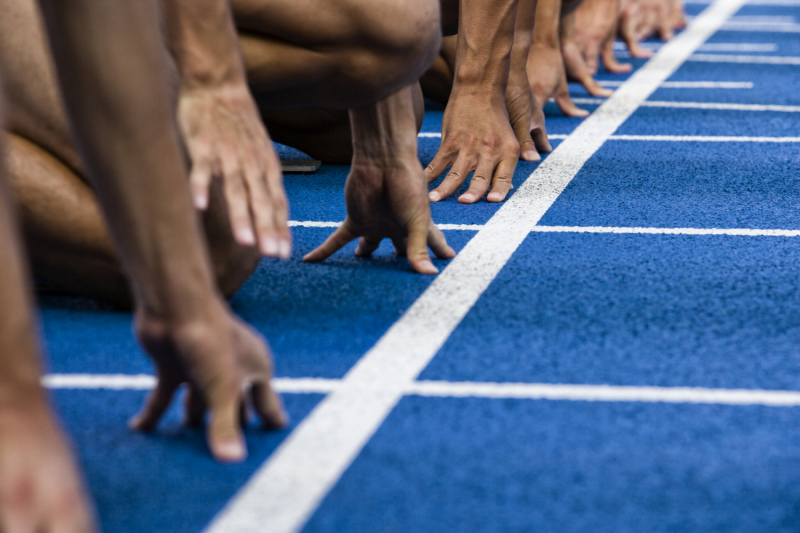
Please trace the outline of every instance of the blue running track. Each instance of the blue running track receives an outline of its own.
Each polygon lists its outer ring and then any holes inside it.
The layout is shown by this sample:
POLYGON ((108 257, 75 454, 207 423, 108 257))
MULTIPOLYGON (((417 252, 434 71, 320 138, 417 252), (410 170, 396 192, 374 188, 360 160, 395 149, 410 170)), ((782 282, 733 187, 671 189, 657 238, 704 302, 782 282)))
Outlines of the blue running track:
MULTIPOLYGON (((736 88, 665 84, 615 132, 614 136, 591 157, 524 240, 419 376, 421 389, 408 391, 311 510, 303 532, 800 532, 800 208, 800 1, 745 6, 696 53, 719 58, 686 61, 668 82, 737 82, 736 88), (763 58, 790 58, 785 64, 763 64, 763 58)), ((343 189, 348 167, 324 165, 317 174, 286 176, 296 248, 290 261, 266 260, 231 302, 236 311, 270 339, 281 389, 287 406, 293 425, 283 432, 246 431, 250 456, 243 465, 217 465, 207 453, 203 431, 183 428, 177 402, 154 435, 129 432, 125 421, 137 412, 148 390, 134 379, 115 389, 103 384, 107 375, 152 375, 152 367, 131 336, 131 317, 80 299, 42 296, 42 326, 49 354, 48 373, 65 379, 51 394, 76 447, 105 532, 203 532, 247 484, 256 471, 435 280, 414 274, 386 242, 370 261, 353 257, 354 243, 322 264, 306 265, 300 260, 333 230, 302 223, 341 221, 345 215, 343 189), (69 384, 76 373, 96 376, 98 385, 69 384)), ((501 207, 495 204, 460 205, 456 194, 431 208, 451 244, 459 251, 501 207)), ((418 149, 424 165, 436 154, 443 111, 428 109, 418 149)), ((548 132, 565 138, 582 122, 564 117, 548 103, 548 132)), ((538 166, 520 161, 515 178, 516 189, 538 166)), ((599 105, 577 86, 572 95, 593 111, 599 105)), ((263 515, 257 530, 272 531, 270 515, 263 515)), ((601 81, 620 83, 627 77, 599 74, 601 81)), ((688 14, 700 15, 706 4, 689 4, 688 14)))

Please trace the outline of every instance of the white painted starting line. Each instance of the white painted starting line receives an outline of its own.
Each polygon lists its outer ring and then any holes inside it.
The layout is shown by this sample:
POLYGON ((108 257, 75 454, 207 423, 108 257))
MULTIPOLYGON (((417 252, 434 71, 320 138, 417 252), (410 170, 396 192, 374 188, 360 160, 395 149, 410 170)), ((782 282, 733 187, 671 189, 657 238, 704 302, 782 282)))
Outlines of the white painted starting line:
MULTIPOLYGON (((757 112, 789 112, 793 113, 800 112, 800 106, 753 104, 722 103, 704 102, 659 101, 647 101, 641 104, 641 107, 674 108, 697 109, 720 110, 752 111, 757 112)), ((572 98, 573 102, 580 104, 597 105, 603 104, 606 100, 599 98, 572 98)))
MULTIPOLYGON (((695 81, 673 82, 668 81, 662 84, 660 88, 681 89, 753 89, 755 83, 749 82, 725 82, 703 81, 695 81)), ((599 84, 606 87, 618 87, 625 82, 619 81, 599 80, 599 84)))
MULTIPOLYGON (((779 46, 775 43, 707 43, 696 49, 699 52, 776 52, 779 46)), ((659 43, 643 42, 638 45, 644 49, 655 50, 659 50, 664 43, 659 43)), ((628 51, 627 45, 620 41, 615 41, 614 46, 615 51, 628 51)))
MULTIPOLYGON (((403 395, 452 398, 520 399, 541 400, 628 402, 658 402, 700 404, 761 405, 780 407, 800 406, 800 391, 737 389, 718 389, 702 388, 556 384, 426 381, 415 381, 408 384, 403 395)), ((94 389, 107 390, 150 390, 155 386, 156 378, 150 375, 118 375, 50 374, 42 380, 49 389, 72 390, 94 389)), ((278 378, 273 380, 273 386, 282 394, 329 394, 338 390, 344 382, 336 379, 306 378, 278 378)))
MULTIPOLYGON (((695 142, 718 143, 730 143, 734 142, 745 143, 795 143, 800 142, 800 137, 791 137, 787 136, 779 137, 753 136, 686 136, 664 135, 613 135, 608 139, 611 141, 633 141, 656 142, 695 142)), ((419 138, 441 138, 441 134, 433 132, 424 132, 419 134, 419 138)), ((567 135, 559 134, 552 134, 547 136, 551 140, 562 140, 567 138, 567 135)), ((597 100, 596 104, 602 102, 602 100, 597 100)), ((717 105, 727 105, 725 104, 714 104, 717 105)))
MULTIPOLYGON (((671 228, 649 227, 617 227, 595 226, 547 226, 537 225, 530 229, 531 233, 579 233, 602 234, 638 234, 661 235, 732 236, 765 237, 800 237, 800 230, 774 229, 724 228, 671 228)), ((439 229, 445 231, 482 231, 486 226, 478 224, 436 224, 439 229)), ((335 228, 341 225, 342 222, 290 221, 289 227, 335 228)))
MULTIPOLYGON (((686 61, 692 62, 723 63, 756 64, 781 65, 800 65, 800 57, 792 56, 745 55, 709 54, 695 54, 686 61)), ((627 59, 631 58, 630 52, 625 51, 616 52, 617 58, 627 59)))
POLYGON ((617 129, 702 44, 744 5, 744 0, 717 0, 689 25, 687 29, 667 44, 554 150, 450 263, 408 310, 343 378, 340 386, 317 405, 212 522, 207 531, 211 533, 288 533, 300 530, 320 503, 499 272, 540 219, 587 161, 617 129))

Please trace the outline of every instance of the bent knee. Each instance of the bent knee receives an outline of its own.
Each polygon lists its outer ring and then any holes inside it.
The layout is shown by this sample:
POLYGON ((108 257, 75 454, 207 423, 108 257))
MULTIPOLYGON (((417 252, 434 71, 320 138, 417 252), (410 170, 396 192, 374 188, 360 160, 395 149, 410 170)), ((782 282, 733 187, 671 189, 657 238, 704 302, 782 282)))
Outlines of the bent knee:
POLYGON ((360 53, 356 54, 350 66, 356 71, 356 75, 372 88, 378 98, 388 95, 418 80, 435 59, 441 46, 441 32, 439 16, 439 2, 435 0, 386 0, 376 3, 380 8, 361 21, 361 28, 364 38, 360 53))
POLYGON ((232 297, 254 272, 260 262, 260 255, 257 249, 253 247, 243 247, 237 244, 232 239, 225 249, 219 246, 211 246, 212 262, 217 283, 219 289, 226 299, 232 297))

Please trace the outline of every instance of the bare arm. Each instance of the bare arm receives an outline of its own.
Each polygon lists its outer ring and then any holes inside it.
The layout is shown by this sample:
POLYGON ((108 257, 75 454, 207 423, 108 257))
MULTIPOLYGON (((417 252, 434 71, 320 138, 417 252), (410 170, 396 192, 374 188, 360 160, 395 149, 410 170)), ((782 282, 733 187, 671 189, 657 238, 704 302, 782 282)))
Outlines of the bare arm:
POLYGON ((284 421, 278 400, 269 387, 270 366, 264 345, 231 315, 215 286, 200 229, 190 198, 185 170, 167 90, 166 60, 158 28, 156 7, 152 2, 120 0, 41 0, 43 11, 73 133, 82 152, 117 250, 128 273, 135 298, 138 336, 155 361, 159 374, 158 384, 137 426, 145 429, 155 425, 180 383, 189 382, 196 407, 208 405, 212 413, 208 441, 215 456, 223 460, 239 460, 246 454, 237 417, 244 383, 255 383, 256 408, 268 425, 281 425, 284 421))
POLYGON ((447 168, 451 167, 444 180, 430 195, 431 201, 439 201, 456 191, 470 172, 475 171, 469 190, 458 199, 464 203, 473 203, 479 200, 491 186, 490 201, 502 201, 512 188, 512 179, 520 153, 520 148, 507 114, 505 98, 510 68, 517 4, 517 0, 462 0, 460 4, 457 52, 453 86, 443 120, 442 143, 437 155, 426 170, 427 180, 432 181, 439 177, 447 168))
POLYGON ((40 348, 35 335, 35 323, 28 276, 20 246, 16 223, 4 174, 2 142, 0 137, 0 263, 2 270, 0 277, 0 496, 0 531, 29 531, 79 533, 94 531, 92 514, 72 455, 52 412, 41 382, 40 348))
POLYGON ((406 255, 413 269, 422 274, 434 274, 438 271, 431 261, 427 250, 429 246, 439 258, 451 258, 456 254, 447 244, 444 235, 432 222, 425 178, 417 154, 417 142, 412 87, 407 87, 373 105, 350 111, 354 152, 351 170, 346 183, 345 192, 348 213, 345 222, 323 244, 304 258, 308 262, 322 261, 356 238, 361 238, 355 254, 366 258, 376 250, 384 238, 391 238, 398 255, 406 255))
POLYGON ((236 240, 243 245, 258 245, 264 255, 287 258, 291 250, 291 239, 287 224, 288 212, 279 161, 248 87, 235 28, 227 0, 163 0, 169 49, 175 59, 180 79, 178 111, 178 121, 192 164, 190 179, 195 206, 204 210, 208 204, 209 183, 214 177, 222 179, 231 224, 236 240))

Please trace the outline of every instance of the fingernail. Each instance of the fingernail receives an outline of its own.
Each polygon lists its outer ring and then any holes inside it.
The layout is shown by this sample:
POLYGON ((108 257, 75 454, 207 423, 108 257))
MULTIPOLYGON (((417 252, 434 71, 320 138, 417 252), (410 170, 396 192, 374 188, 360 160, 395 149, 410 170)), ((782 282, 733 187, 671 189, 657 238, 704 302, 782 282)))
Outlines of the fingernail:
POLYGON ((262 240, 262 254, 272 257, 277 256, 279 252, 279 244, 277 240, 273 237, 269 237, 262 240))
POLYGON ((256 241, 252 228, 248 227, 243 227, 238 229, 236 235, 236 239, 240 244, 247 245, 254 245, 256 241))
POLYGON ((243 443, 237 439, 230 439, 216 445, 215 449, 215 453, 218 459, 224 461, 242 461, 246 456, 246 451, 243 443))
POLYGON ((291 253, 291 245, 289 241, 284 239, 279 242, 279 256, 284 259, 290 258, 291 253))
POLYGON ((200 210, 205 210, 208 205, 208 199, 207 195, 203 194, 196 194, 193 198, 195 207, 200 210))
POLYGON ((540 157, 538 153, 534 150, 529 150, 523 153, 523 159, 530 162, 535 162, 540 161, 540 157))
POLYGON ((432 202, 438 202, 441 198, 441 196, 439 192, 435 191, 431 191, 429 194, 429 200, 432 202))
POLYGON ((475 201, 475 196, 471 193, 467 192, 469 193, 465 193, 461 196, 458 199, 460 203, 471 203, 475 201))
POLYGON ((487 200, 490 201, 494 202, 498 202, 503 200, 503 196, 501 193, 497 192, 492 192, 487 196, 487 200))
POLYGON ((440 271, 436 268, 430 260, 424 260, 419 263, 420 270, 426 274, 436 274, 440 271))

